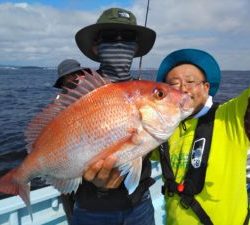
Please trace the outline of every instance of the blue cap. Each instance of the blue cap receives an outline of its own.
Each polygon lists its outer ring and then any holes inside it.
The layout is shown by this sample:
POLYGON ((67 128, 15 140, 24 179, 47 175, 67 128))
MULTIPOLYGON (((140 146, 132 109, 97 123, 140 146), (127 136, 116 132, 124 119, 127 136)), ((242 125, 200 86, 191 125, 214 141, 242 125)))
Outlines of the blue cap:
POLYGON ((221 72, 218 64, 214 58, 214 57, 204 51, 196 49, 183 49, 172 52, 167 56, 166 56, 164 60, 162 61, 158 70, 157 76, 156 80, 159 82, 164 82, 166 76, 168 72, 176 66, 187 63, 192 64, 196 66, 203 71, 207 81, 208 82, 210 83, 210 88, 209 93, 212 97, 213 96, 215 95, 219 87, 221 78, 221 72))

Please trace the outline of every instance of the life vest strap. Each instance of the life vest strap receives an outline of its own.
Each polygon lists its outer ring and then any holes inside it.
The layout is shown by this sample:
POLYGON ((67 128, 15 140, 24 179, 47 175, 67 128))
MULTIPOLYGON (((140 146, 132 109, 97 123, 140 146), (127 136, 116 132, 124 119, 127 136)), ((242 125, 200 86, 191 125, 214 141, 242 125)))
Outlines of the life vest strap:
POLYGON ((180 204, 185 208, 191 208, 198 217, 201 222, 206 225, 213 225, 212 221, 200 204, 195 198, 194 196, 202 191, 205 182, 205 178, 210 149, 212 138, 213 129, 213 125, 215 114, 218 104, 213 104, 213 105, 207 114, 199 118, 194 137, 193 146, 190 156, 188 168, 183 183, 179 184, 175 180, 174 174, 171 165, 169 151, 169 147, 168 143, 162 144, 159 149, 161 166, 162 166, 162 172, 164 179, 164 185, 162 189, 162 193, 167 194, 170 198, 176 193, 181 197, 180 204))

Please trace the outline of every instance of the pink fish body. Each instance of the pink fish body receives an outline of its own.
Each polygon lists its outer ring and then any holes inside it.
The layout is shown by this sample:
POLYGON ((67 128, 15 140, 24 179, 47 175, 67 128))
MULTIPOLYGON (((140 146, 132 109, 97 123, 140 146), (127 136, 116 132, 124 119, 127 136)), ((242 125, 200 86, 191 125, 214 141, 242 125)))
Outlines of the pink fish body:
POLYGON ((0 179, 0 192, 20 195, 27 205, 29 205, 29 188, 28 183, 35 177, 41 177, 54 186, 62 193, 76 191, 81 181, 83 172, 89 164, 113 154, 118 158, 116 166, 126 175, 125 184, 131 194, 138 184, 141 172, 142 157, 165 141, 172 133, 181 121, 191 114, 192 110, 189 105, 189 99, 187 95, 173 89, 166 84, 149 81, 133 81, 118 83, 109 83, 102 79, 98 74, 94 73, 93 76, 87 73, 75 90, 68 90, 68 94, 63 94, 33 119, 26 132, 29 154, 19 167, 15 168, 0 179))

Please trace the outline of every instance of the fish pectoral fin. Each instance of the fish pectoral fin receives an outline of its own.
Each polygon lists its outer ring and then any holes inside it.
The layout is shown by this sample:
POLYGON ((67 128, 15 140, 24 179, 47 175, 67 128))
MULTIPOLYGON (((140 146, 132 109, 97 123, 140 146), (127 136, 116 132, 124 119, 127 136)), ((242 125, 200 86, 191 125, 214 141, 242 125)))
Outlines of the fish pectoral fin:
POLYGON ((120 166, 119 169, 121 171, 121 175, 123 175, 127 174, 127 175, 124 181, 125 186, 127 189, 129 194, 132 194, 138 186, 140 179, 142 167, 142 157, 139 157, 131 162, 120 166))
POLYGON ((74 191, 75 193, 82 181, 82 177, 80 177, 72 179, 60 179, 48 176, 44 179, 46 179, 46 183, 49 184, 53 185, 57 190, 64 194, 70 193, 74 191))

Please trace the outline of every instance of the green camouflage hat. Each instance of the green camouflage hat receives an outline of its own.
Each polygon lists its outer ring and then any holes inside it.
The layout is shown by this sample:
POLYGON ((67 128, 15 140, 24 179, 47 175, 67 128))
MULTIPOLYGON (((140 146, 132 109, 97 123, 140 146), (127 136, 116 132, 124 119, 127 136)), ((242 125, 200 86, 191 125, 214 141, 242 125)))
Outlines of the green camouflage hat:
POLYGON ((132 30, 136 32, 137 36, 137 40, 136 40, 138 47, 135 57, 139 57, 144 55, 148 53, 152 48, 156 38, 156 34, 153 30, 146 27, 137 25, 136 17, 133 13, 127 10, 119 8, 111 8, 104 11, 98 19, 96 24, 91 25, 83 28, 76 33, 75 38, 77 45, 82 52, 88 57, 93 60, 99 62, 98 55, 95 54, 92 49, 95 43, 94 43, 98 35, 101 30, 132 30))

